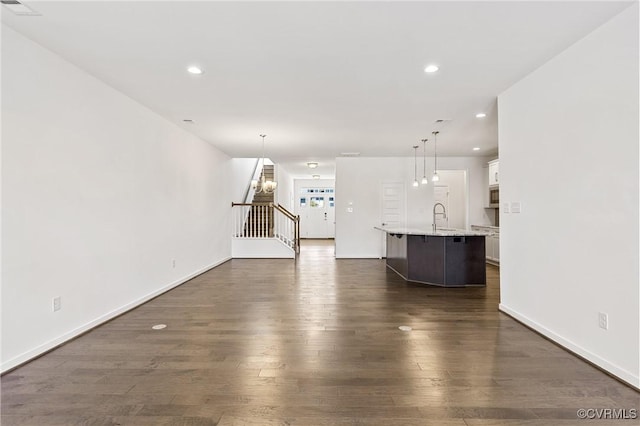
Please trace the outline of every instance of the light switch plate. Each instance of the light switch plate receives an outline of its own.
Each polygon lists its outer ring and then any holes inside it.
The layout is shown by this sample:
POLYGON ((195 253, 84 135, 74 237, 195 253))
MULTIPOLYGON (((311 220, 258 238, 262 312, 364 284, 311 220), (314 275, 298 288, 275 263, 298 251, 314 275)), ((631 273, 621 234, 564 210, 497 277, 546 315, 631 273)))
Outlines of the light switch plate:
POLYGON ((503 213, 507 214, 510 213, 510 205, 507 201, 506 203, 503 203, 503 213))
POLYGON ((512 202, 511 205, 511 212, 514 213, 521 213, 521 203, 519 202, 512 202))

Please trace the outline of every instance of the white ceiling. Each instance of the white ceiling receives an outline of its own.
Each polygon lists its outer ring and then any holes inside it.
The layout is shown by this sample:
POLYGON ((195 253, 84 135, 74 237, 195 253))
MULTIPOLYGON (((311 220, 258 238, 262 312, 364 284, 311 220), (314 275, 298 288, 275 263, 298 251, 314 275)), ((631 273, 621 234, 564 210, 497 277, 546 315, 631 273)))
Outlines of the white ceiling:
POLYGON ((430 138, 436 119, 450 119, 437 138, 439 155, 494 155, 497 151, 497 95, 632 3, 611 1, 529 2, 484 1, 364 2, 339 2, 89 1, 23 1, 42 16, 17 16, 3 9, 1 21, 234 157, 259 157, 261 149, 260 133, 266 133, 267 156, 296 174, 310 175, 305 162, 320 161, 319 174, 332 169, 333 159, 345 152, 360 152, 362 156, 410 156, 421 138, 430 138), (185 69, 195 63, 206 71, 200 76, 189 75, 185 69), (441 70, 434 74, 423 73, 425 65, 437 63, 441 70), (474 118, 477 112, 488 113, 485 119, 474 118), (195 120, 194 124, 183 123, 183 119, 195 120))

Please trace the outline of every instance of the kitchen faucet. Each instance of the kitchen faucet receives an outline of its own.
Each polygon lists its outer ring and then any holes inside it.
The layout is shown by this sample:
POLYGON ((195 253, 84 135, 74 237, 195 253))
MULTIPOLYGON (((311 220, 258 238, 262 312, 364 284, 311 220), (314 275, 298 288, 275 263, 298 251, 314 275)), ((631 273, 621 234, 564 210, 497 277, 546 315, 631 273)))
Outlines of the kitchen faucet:
POLYGON ((445 219, 447 218, 446 213, 446 209, 444 205, 439 202, 434 204, 433 209, 433 224, 432 226, 434 234, 437 230, 436 223, 436 216, 438 215, 442 215, 442 218, 445 219), (436 212, 436 208, 438 205, 442 207, 442 212, 436 212))

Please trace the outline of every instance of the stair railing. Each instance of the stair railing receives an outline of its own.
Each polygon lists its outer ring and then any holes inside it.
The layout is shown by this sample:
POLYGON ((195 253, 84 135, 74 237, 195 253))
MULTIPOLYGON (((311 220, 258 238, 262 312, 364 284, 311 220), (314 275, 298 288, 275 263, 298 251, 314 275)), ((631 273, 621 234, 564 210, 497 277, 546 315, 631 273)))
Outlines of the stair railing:
POLYGON ((279 204, 274 204, 274 209, 283 215, 276 215, 276 226, 277 234, 285 238, 284 242, 288 245, 293 248, 296 254, 299 254, 300 250, 300 216, 290 212, 279 204))
POLYGON ((273 203, 232 203, 232 221, 233 225, 232 238, 261 239, 267 239, 276 238, 292 248, 297 255, 300 250, 300 220, 299 216, 293 214, 280 205, 273 203))

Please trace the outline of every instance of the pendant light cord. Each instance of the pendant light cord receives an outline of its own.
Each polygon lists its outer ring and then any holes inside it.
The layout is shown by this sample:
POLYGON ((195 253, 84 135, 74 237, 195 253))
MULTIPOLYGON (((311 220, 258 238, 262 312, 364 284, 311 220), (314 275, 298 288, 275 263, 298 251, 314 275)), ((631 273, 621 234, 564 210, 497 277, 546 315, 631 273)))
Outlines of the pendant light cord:
POLYGON ((437 173, 437 135, 439 132, 437 131, 432 132, 434 135, 434 173, 437 173))
POLYGON ((428 139, 422 139, 423 145, 423 178, 427 177, 426 176, 426 141, 427 143, 428 139))
POLYGON ((413 147, 414 149, 414 181, 417 181, 417 149, 419 146, 417 145, 413 147))
POLYGON ((262 157, 262 174, 264 173, 265 161, 265 140, 264 140, 266 136, 265 134, 260 134, 260 136, 262 139, 263 156, 262 157))

